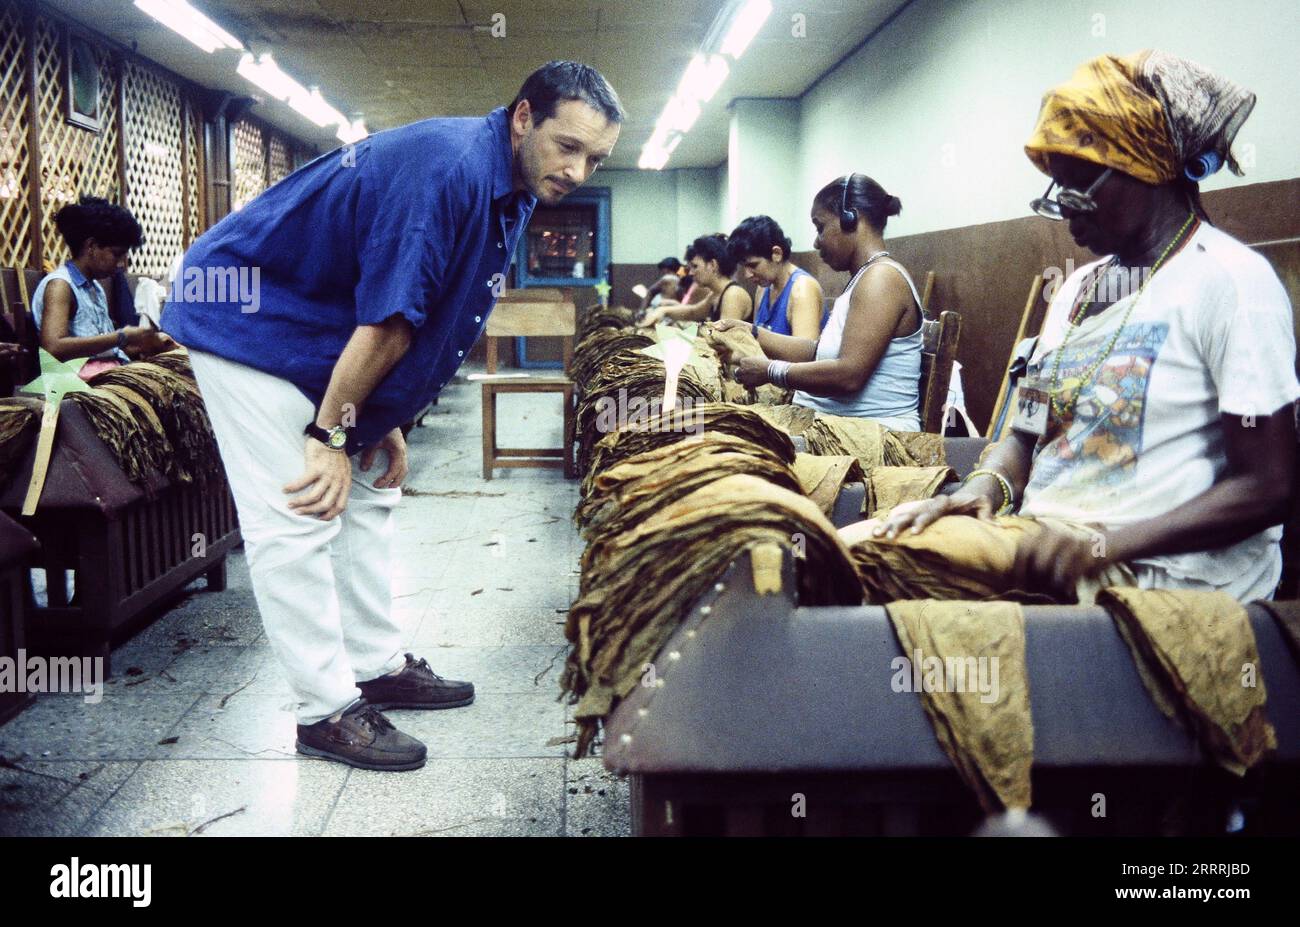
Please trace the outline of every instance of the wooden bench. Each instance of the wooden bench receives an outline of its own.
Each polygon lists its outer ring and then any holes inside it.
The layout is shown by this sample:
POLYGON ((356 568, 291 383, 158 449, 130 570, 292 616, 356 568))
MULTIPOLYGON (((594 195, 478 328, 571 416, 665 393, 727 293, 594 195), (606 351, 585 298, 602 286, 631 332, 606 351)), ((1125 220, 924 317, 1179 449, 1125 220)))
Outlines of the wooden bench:
POLYGON ((33 611, 26 631, 33 650, 49 654, 109 657, 111 647, 157 616, 155 607, 164 603, 200 575, 206 575, 208 590, 221 592, 226 586, 226 555, 241 542, 230 488, 223 478, 205 485, 173 484, 161 475, 151 475, 141 487, 128 480, 107 446, 99 439, 79 406, 66 399, 60 409, 59 430, 40 503, 34 516, 19 518, 37 448, 34 440, 7 486, 0 488, 0 509, 14 517, 40 541, 41 549, 30 558, 28 566, 46 569, 48 604, 33 611), (67 599, 66 573, 75 575, 75 598, 67 599))
MULTIPOLYGON (((633 833, 652 836, 791 835, 964 835, 976 829, 984 814, 940 747, 917 694, 892 690, 893 661, 900 653, 890 620, 881 606, 801 607, 796 600, 793 560, 785 553, 780 595, 756 594, 750 555, 740 556, 696 604, 654 660, 656 687, 638 686, 619 704, 605 726, 604 766, 631 776, 633 833)), ((1163 814, 1185 802, 1197 815, 1182 822, 1189 832, 1220 835, 1234 802, 1248 809, 1250 824, 1293 834, 1298 825, 1294 797, 1300 787, 1300 670, 1273 618, 1254 604, 1248 608, 1268 689, 1268 714, 1277 731, 1279 751, 1242 780, 1210 764, 1191 735, 1159 712, 1110 616, 1098 607, 1025 606, 1026 656, 1034 724, 1033 808, 1064 834, 1161 834, 1163 814), (1107 795, 1107 816, 1092 817, 1097 792, 1107 795)))
MULTIPOLYGON (((7 486, 0 486, 0 506, 38 539, 41 549, 29 557, 28 567, 43 567, 47 573, 48 604, 30 613, 27 634, 33 650, 55 655, 108 656, 112 645, 156 616, 156 609, 201 574, 212 592, 226 588, 226 555, 242 541, 228 484, 223 478, 203 487, 191 484, 173 485, 160 476, 144 487, 131 484, 78 406, 66 400, 60 410, 59 431, 40 504, 34 517, 21 518, 20 513, 35 454, 35 440, 7 486), (68 601, 65 579, 68 572, 75 574, 75 601, 68 601), (196 534, 203 537, 202 554, 194 554, 196 534)), ((44 276, 39 271, 0 268, 0 298, 6 319, 18 329, 31 367, 13 379, 16 386, 36 376, 37 336, 29 306, 30 284, 44 276)), ((40 408, 40 400, 25 400, 40 408)))
POLYGON ((576 326, 576 311, 573 303, 558 297, 560 291, 526 290, 509 292, 501 298, 489 317, 486 328, 486 378, 482 378, 482 417, 483 479, 492 480, 494 468, 562 468, 566 478, 575 477, 574 445, 575 429, 574 384, 566 374, 538 375, 527 373, 512 376, 498 375, 499 339, 523 336, 560 336, 563 340, 564 368, 568 369, 572 356, 576 326), (558 448, 502 448, 497 445, 497 397, 502 394, 560 393, 563 406, 563 446, 558 448))

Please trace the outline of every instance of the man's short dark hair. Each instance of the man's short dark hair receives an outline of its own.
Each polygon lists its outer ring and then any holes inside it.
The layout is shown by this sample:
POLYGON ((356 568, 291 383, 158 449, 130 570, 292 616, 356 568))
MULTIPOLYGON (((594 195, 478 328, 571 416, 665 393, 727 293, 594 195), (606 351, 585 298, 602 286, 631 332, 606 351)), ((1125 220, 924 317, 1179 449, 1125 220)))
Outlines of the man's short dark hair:
POLYGON ((143 244, 144 239, 141 227, 133 215, 125 208, 98 197, 83 195, 77 204, 67 204, 54 215, 56 227, 62 235, 74 258, 79 257, 86 242, 92 237, 100 246, 134 248, 143 244))
POLYGON ((617 94, 605 78, 594 68, 575 61, 551 61, 534 71, 525 81, 514 101, 510 104, 509 113, 512 117, 520 101, 527 99, 530 104, 533 126, 540 125, 545 119, 553 117, 560 101, 580 100, 598 111, 611 123, 621 124, 626 117, 617 94))
POLYGON ((681 262, 674 257, 670 256, 660 261, 657 265, 658 269, 667 273, 676 273, 682 266, 681 262))

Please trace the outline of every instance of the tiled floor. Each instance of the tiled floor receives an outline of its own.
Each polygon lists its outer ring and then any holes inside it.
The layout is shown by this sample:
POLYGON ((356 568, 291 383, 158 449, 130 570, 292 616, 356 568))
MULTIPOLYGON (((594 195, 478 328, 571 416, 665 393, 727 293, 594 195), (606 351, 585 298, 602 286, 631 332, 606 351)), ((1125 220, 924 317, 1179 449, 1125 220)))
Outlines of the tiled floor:
MULTIPOLYGON (((241 553, 231 558, 228 591, 208 594, 199 580, 186 600, 114 652, 113 673, 100 704, 87 704, 80 695, 46 695, 0 730, 0 835, 624 835, 630 830, 627 784, 608 775, 598 759, 568 759, 566 708, 556 697, 565 655, 564 614, 576 588, 580 542, 570 520, 577 487, 554 470, 500 470, 492 481, 481 480, 479 388, 458 381, 410 439, 412 470, 398 515, 394 563, 394 607, 412 650, 445 676, 475 681, 478 700, 468 708, 439 712, 392 712, 393 721, 428 745, 430 760, 421 771, 377 774, 295 755, 291 698, 262 631, 241 553)), ((507 446, 554 446, 561 439, 558 397, 523 395, 500 399, 499 442, 507 446)))

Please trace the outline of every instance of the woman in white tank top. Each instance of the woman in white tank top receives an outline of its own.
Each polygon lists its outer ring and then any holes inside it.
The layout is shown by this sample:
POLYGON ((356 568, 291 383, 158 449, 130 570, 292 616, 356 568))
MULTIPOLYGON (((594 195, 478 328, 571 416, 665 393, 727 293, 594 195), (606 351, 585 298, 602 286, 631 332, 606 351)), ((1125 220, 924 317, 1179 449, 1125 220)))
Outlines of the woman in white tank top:
MULTIPOLYGON (((889 258, 882 236, 888 218, 901 212, 901 203, 866 175, 854 174, 829 183, 816 197, 810 214, 818 234, 814 244, 823 260, 835 270, 853 272, 850 282, 836 302, 818 341, 795 338, 760 329, 755 333, 766 357, 738 360, 735 378, 749 389, 768 382, 795 389, 793 402, 829 414, 868 418, 900 431, 919 431, 919 385, 921 350, 920 298, 905 268, 889 258)), ((739 323, 723 321, 718 327, 733 327, 739 323)))

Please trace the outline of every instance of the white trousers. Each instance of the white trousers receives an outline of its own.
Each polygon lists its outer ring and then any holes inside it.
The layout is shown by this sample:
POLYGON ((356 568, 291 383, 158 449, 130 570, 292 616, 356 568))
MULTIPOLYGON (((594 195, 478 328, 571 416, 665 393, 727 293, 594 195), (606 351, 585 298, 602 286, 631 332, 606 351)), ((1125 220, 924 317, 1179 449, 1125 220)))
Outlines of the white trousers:
POLYGON ((344 514, 327 522, 291 511, 283 488, 304 472, 305 426, 316 417, 312 402, 288 381, 208 353, 190 351, 191 361, 213 428, 237 510, 255 597, 267 635, 296 697, 298 724, 311 724, 345 709, 361 696, 355 683, 375 678, 402 666, 401 629, 392 619, 390 560, 393 509, 400 499, 400 488, 377 489, 371 484, 382 470, 375 465, 369 475, 359 471, 359 455, 352 457, 353 481, 344 514))

